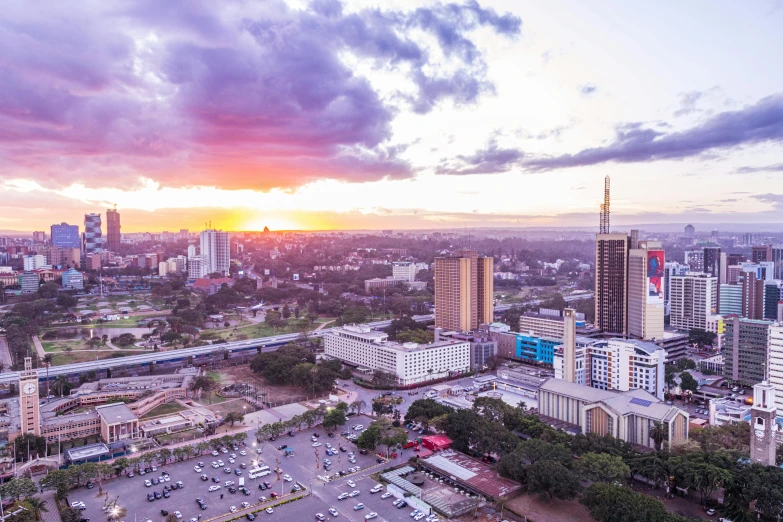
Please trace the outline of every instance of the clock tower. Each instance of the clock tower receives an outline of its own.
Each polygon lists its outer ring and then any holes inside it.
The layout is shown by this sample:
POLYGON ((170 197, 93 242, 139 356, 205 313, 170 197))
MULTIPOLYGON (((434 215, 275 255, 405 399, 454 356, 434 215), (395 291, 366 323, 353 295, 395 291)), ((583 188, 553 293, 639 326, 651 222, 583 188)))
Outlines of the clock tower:
POLYGON ((31 433, 40 437, 39 388, 38 375, 37 370, 32 369, 31 357, 24 358, 24 371, 20 372, 19 381, 20 403, 21 429, 21 434, 31 433))
POLYGON ((751 409, 750 459, 752 463, 758 463, 770 466, 774 466, 776 462, 776 436, 778 429, 776 421, 777 411, 775 400, 775 388, 765 380, 753 387, 753 405, 751 409))

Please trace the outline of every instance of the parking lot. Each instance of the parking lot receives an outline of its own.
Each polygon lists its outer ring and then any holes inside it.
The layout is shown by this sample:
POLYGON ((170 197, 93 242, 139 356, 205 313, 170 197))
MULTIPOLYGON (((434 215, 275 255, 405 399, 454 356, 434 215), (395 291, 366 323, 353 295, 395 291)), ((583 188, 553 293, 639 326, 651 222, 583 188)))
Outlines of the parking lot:
POLYGON ((157 472, 131 477, 123 476, 103 483, 104 494, 99 496, 97 487, 90 489, 83 487, 70 492, 69 501, 83 501, 86 506, 83 516, 94 522, 106 520, 107 516, 102 509, 107 498, 112 501, 117 496, 117 505, 127 508, 126 521, 162 521, 166 518, 160 511, 180 512, 183 521, 212 519, 230 513, 231 505, 241 510, 241 502, 248 502, 253 510, 272 504, 271 491, 278 495, 288 494, 297 482, 307 489, 312 488, 312 496, 274 508, 272 515, 262 512, 258 516, 294 521, 315 520, 316 513, 323 513, 327 519, 335 518, 358 522, 371 512, 378 513, 377 521, 409 520, 412 508, 396 509, 392 504, 393 498, 381 499, 385 490, 373 495, 369 490, 378 484, 368 475, 400 463, 410 457, 412 450, 403 450, 395 461, 378 464, 374 454, 362 455, 354 444, 339 434, 344 430, 359 434, 350 427, 360 423, 366 428, 373 420, 364 416, 353 416, 331 439, 321 427, 296 432, 295 436, 283 435, 274 441, 263 441, 255 446, 249 438, 246 446, 214 456, 209 453, 199 457, 158 467, 157 472), (254 465, 254 460, 273 469, 279 464, 283 471, 281 475, 289 475, 293 481, 278 480, 277 473, 251 480, 247 473, 254 465), (171 485, 181 480, 184 488, 172 490, 169 497, 148 501, 147 494, 156 491, 162 494, 164 485, 171 485), (317 476, 346 470, 359 465, 359 470, 325 484, 317 476), (231 493, 224 483, 232 480, 237 486, 242 476, 250 495, 241 492, 231 493), (144 480, 161 477, 164 470, 169 474, 170 481, 148 487, 144 480), (360 491, 357 496, 338 501, 339 494, 360 491), (271 490, 261 491, 258 486, 264 481, 271 483, 271 490), (338 452, 332 456, 324 454, 328 443, 338 452), (332 460, 331 470, 327 473, 323 468, 325 458, 332 460), (285 456, 285 450, 277 449, 283 445, 293 449, 292 456, 285 456), (197 496, 204 500, 207 509, 202 510, 196 501, 197 496), (239 476, 234 472, 243 462, 246 467, 239 476), (337 518, 328 514, 330 506, 339 512, 337 518), (222 459, 224 466, 213 468, 211 463, 222 459), (193 469, 199 462, 205 463, 200 473, 193 469), (314 447, 312 437, 317 433, 319 446, 314 447), (222 488, 212 492, 207 490, 218 483, 222 488), (231 454, 236 454, 235 463, 227 462, 231 454), (359 502, 366 506, 360 510, 353 509, 359 502), (353 452, 356 462, 349 462, 349 454, 353 452), (267 502, 260 504, 260 496, 267 497, 267 502), (201 474, 207 475, 208 481, 201 480, 201 474), (229 466, 231 471, 227 473, 222 469, 229 466))

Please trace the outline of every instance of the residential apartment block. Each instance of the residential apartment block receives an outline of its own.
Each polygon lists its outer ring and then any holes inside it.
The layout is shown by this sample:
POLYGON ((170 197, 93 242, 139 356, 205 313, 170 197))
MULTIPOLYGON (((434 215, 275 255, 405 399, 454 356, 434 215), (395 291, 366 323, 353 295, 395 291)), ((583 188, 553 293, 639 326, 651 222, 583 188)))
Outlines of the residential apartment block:
POLYGON ((679 329, 688 330, 695 328, 706 329, 707 317, 711 314, 716 312, 718 303, 718 278, 704 273, 690 273, 683 276, 673 276, 671 283, 671 307, 670 322, 671 326, 679 329))
POLYGON ((493 257, 479 257, 476 251, 457 251, 447 257, 435 258, 434 267, 435 307, 435 326, 445 330, 466 331, 476 330, 480 324, 487 324, 493 321, 494 300, 493 257))

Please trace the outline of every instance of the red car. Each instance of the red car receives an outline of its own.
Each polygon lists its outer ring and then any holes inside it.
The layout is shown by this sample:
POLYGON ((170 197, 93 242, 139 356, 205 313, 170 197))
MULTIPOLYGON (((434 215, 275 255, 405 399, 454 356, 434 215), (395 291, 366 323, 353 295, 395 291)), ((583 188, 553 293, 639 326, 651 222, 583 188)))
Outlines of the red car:
POLYGON ((276 493, 272 492, 270 494, 271 499, 272 498, 276 498, 278 495, 276 493))

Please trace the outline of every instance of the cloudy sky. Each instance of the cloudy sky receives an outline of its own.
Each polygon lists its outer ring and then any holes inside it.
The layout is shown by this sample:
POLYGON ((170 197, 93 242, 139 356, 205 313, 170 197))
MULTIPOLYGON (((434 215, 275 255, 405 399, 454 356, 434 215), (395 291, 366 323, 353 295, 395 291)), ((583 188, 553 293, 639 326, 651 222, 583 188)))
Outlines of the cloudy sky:
POLYGON ((82 222, 84 212, 102 212, 114 204, 123 213, 123 231, 197 229, 206 221, 225 229, 427 228, 493 226, 596 226, 604 176, 611 175, 614 223, 746 223, 783 221, 783 69, 779 66, 783 39, 783 3, 774 1, 608 2, 489 0, 451 3, 397 0, 119 1, 84 0, 77 2, 4 3, 0 29, 0 230, 35 230, 59 221, 82 222))

